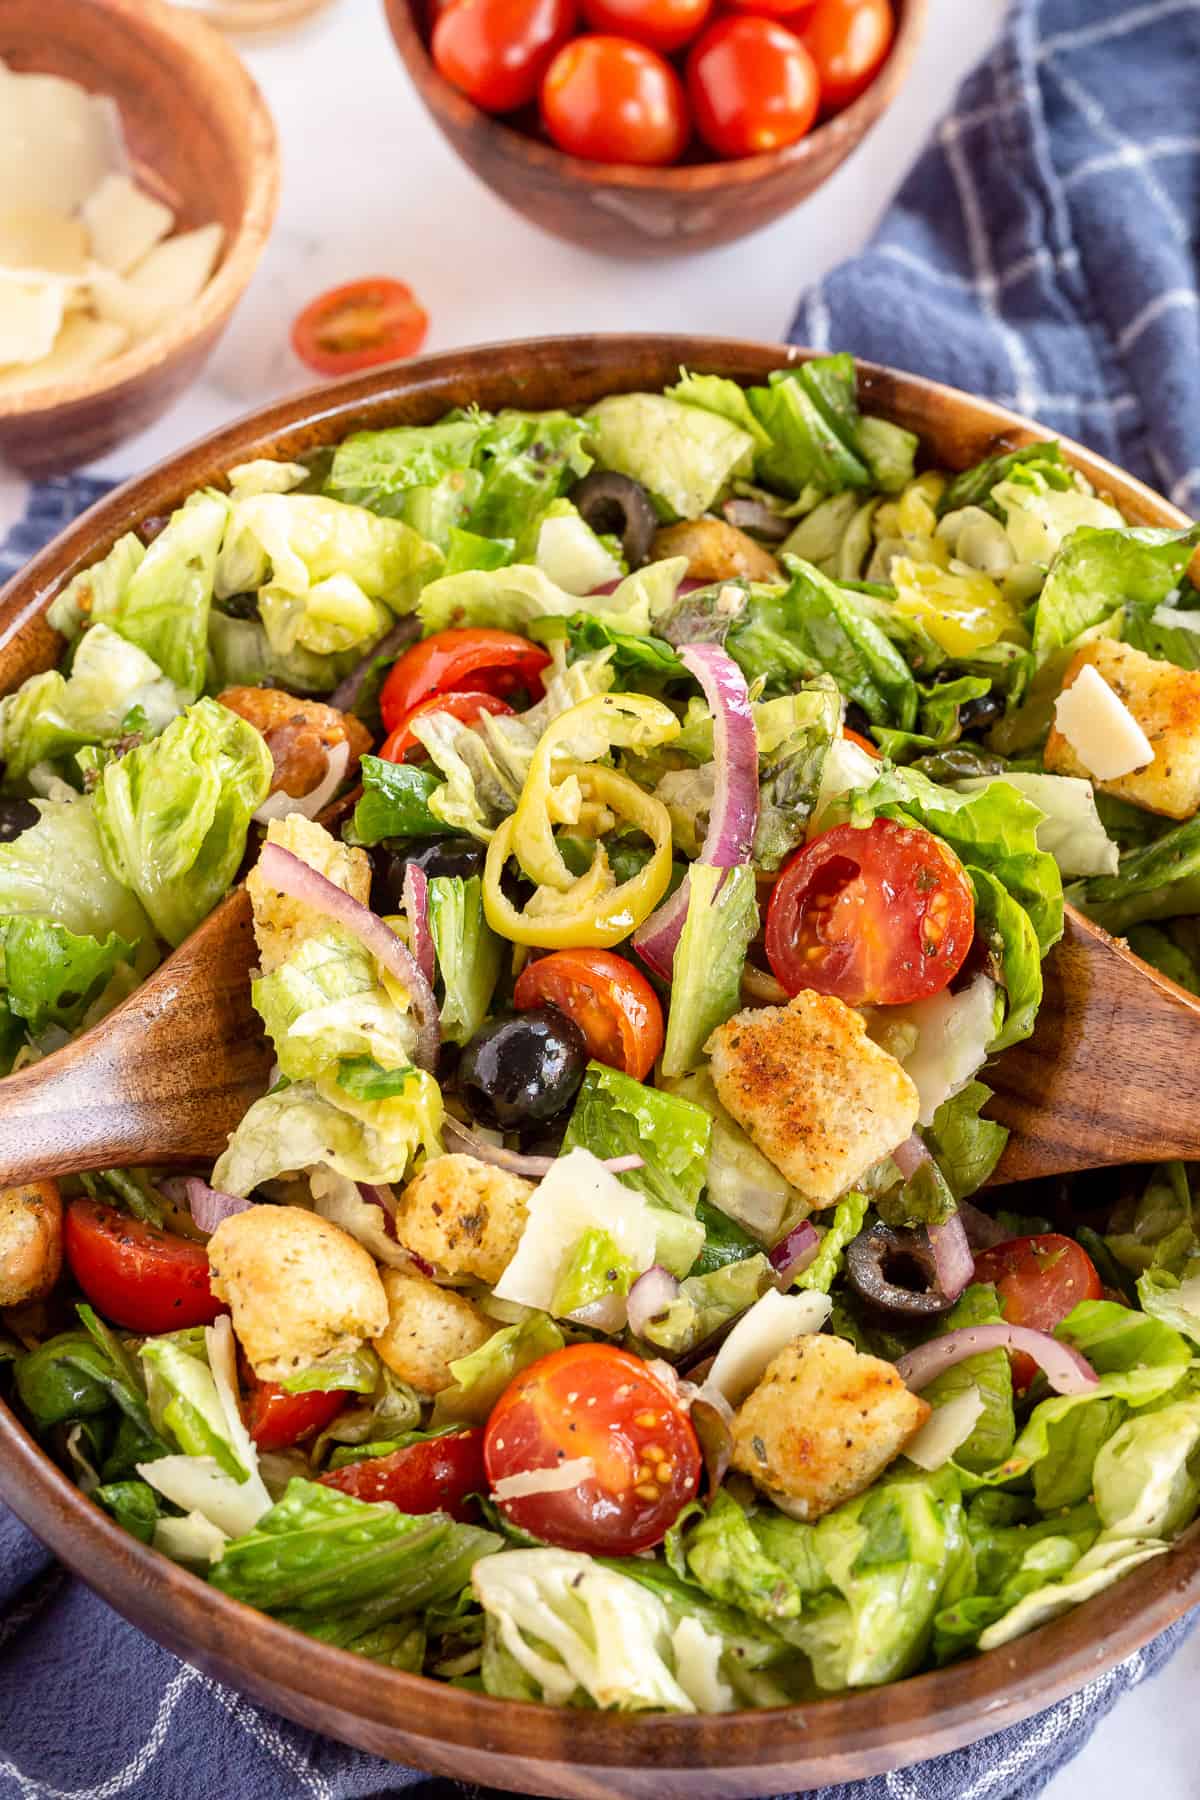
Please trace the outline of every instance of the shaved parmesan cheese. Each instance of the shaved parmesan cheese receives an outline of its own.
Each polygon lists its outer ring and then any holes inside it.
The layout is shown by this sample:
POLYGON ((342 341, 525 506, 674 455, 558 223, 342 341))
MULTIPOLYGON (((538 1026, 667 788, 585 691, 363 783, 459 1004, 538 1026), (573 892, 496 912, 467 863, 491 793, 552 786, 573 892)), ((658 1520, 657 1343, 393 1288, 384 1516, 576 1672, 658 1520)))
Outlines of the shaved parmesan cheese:
POLYGON ((0 364, 33 364, 46 357, 52 349, 63 319, 64 306, 61 287, 54 283, 29 283, 0 280, 0 364))
POLYGON ((596 1472, 594 1460, 589 1455, 565 1460, 554 1466, 523 1471, 501 1478, 493 1484, 492 1493, 494 1499, 500 1503, 537 1494, 571 1491, 585 1481, 593 1478, 596 1472))
POLYGON ((924 1471, 932 1472, 942 1467, 969 1437, 984 1409, 984 1401, 977 1387, 972 1385, 954 1396, 935 1410, 904 1448, 904 1455, 924 1471))
POLYGON ((191 304, 207 283, 220 249, 223 235, 222 227, 215 223, 169 239, 159 244, 125 277, 106 269, 94 269, 91 286, 95 307, 101 317, 123 326, 135 340, 149 335, 167 319, 191 304))
POLYGON ((495 1297, 546 1311, 550 1310, 559 1281, 580 1238, 592 1227, 607 1232, 638 1274, 648 1268, 654 1260, 656 1228, 647 1201, 641 1193, 626 1186, 587 1149, 577 1148, 558 1158, 529 1198, 526 1223, 516 1251, 494 1288, 495 1297))
MULTIPOLYGON (((128 343, 128 334, 119 326, 81 314, 74 314, 66 319, 49 353, 34 363, 0 370, 0 395, 50 385, 82 376, 120 352, 128 343)), ((4 304, 0 292, 0 312, 4 304)))
POLYGON ((119 115, 110 99, 89 94, 80 84, 51 74, 9 71, 4 83, 4 103, 0 110, 0 213, 21 208, 43 208, 68 216, 76 211, 110 171, 123 165, 119 115))
POLYGON ((799 1336, 817 1333, 831 1314, 832 1303, 828 1295, 812 1292, 784 1294, 772 1289, 762 1295, 733 1328, 719 1350, 700 1394, 707 1398, 711 1390, 737 1407, 759 1380, 770 1362, 784 1347, 799 1336))
POLYGON ((240 1484, 220 1468, 211 1455, 171 1454, 137 1466, 137 1472, 150 1486, 187 1512, 198 1511, 220 1530, 234 1538, 250 1532, 272 1503, 260 1481, 256 1479, 240 1484))
POLYGON ((1055 726, 1089 772, 1098 781, 1112 781, 1146 766, 1154 760, 1154 751, 1138 721, 1093 665, 1084 663, 1073 683, 1060 694, 1055 704, 1055 726))
POLYGON ((173 1560, 185 1564, 214 1564, 221 1559, 228 1539, 225 1533, 198 1512, 192 1511, 182 1518, 168 1517, 159 1519, 154 1527, 153 1547, 173 1560))
POLYGON ((41 280, 52 277, 76 279, 85 273, 88 245, 87 233, 79 220, 42 208, 23 207, 0 213, 0 264, 4 269, 22 273, 41 280))
POLYGON ((172 230, 175 218, 169 207, 140 189, 125 174, 109 173, 82 205, 82 222, 90 239, 91 253, 98 262, 120 274, 125 274, 148 255, 172 230))
POLYGON ((967 1084, 986 1059, 989 1044, 996 1034, 996 984, 981 972, 966 990, 952 994, 948 989, 917 1002, 878 1010, 865 1009, 869 1030, 896 1041, 895 1035, 907 1027, 916 1029, 916 1047, 897 1057, 917 1088, 920 1103, 919 1124, 929 1125, 938 1107, 967 1084))

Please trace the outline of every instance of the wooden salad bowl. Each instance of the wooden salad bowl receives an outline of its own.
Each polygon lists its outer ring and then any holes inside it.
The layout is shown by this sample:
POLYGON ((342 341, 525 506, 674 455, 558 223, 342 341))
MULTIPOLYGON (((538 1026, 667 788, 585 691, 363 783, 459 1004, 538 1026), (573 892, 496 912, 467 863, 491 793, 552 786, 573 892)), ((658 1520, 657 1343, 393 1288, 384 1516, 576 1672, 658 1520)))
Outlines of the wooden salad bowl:
MULTIPOLYGON (((1200 1601, 1200 1524, 1190 1529, 1170 1550, 1076 1610, 1007 1647, 902 1682, 778 1710, 715 1716, 624 1716, 500 1701, 392 1670, 303 1637, 210 1587, 129 1536, 79 1492, 0 1402, 0 1494, 58 1556, 131 1621, 191 1663, 288 1717, 377 1754, 516 1792, 608 1800, 615 1795, 662 1799, 776 1794, 864 1777, 953 1749, 1027 1717, 1103 1674, 1200 1601)), ((52 597, 78 570, 104 555, 118 536, 253 456, 296 457, 359 429, 431 422, 452 406, 578 407, 610 392, 667 385, 680 365, 754 382, 807 354, 793 348, 690 337, 542 339, 427 357, 282 401, 206 439, 107 496, 41 553, 0 595, 0 648, 10 684, 52 663, 60 645, 42 617, 52 597)), ((863 364, 860 375, 863 404, 919 432, 932 458, 954 469, 1044 434, 1011 412, 928 381, 863 364)), ((1067 456, 1137 524, 1177 526, 1182 516, 1137 481, 1069 442, 1067 456)))
POLYGON ((84 376, 0 398, 0 455, 27 475, 42 477, 91 462, 154 421, 198 374, 250 282, 270 232, 279 191, 279 156, 274 126, 258 88, 228 42, 199 18, 160 0, 5 0, 0 9, 0 57, 14 69, 55 73, 116 101, 138 182, 173 207, 179 231, 216 221, 226 233, 218 266, 195 302, 161 329, 84 376))
POLYGON ((699 251, 736 240, 765 226, 807 198, 832 175, 891 104, 907 76, 924 28, 928 0, 893 0, 898 25, 890 55, 874 82, 852 103, 792 146, 735 160, 701 160, 708 153, 692 148, 684 164, 662 168, 592 162, 563 152, 538 133, 534 108, 513 121, 484 113, 438 73, 428 49, 427 0, 383 0, 391 32, 411 80, 439 130, 475 175, 518 212, 555 236, 616 256, 652 259, 699 251))

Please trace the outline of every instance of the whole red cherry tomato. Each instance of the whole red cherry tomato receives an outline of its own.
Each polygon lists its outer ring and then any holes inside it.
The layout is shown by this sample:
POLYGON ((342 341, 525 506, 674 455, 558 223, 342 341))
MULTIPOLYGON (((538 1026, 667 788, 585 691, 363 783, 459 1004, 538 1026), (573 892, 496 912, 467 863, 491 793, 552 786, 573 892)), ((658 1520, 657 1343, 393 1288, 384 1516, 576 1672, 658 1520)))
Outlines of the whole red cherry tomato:
POLYGON ((478 1427, 421 1440, 384 1455, 354 1463, 320 1477, 320 1483, 364 1501, 388 1501, 404 1513, 421 1514, 442 1510, 460 1522, 474 1522, 479 1510, 468 1497, 485 1492, 487 1486, 483 1460, 483 1433, 478 1427))
POLYGON ((428 331, 428 317, 406 284, 384 277, 372 277, 333 288, 309 303, 295 319, 290 336, 296 354, 316 373, 333 378, 417 353, 428 331))
POLYGON ((568 40, 577 20, 574 0, 456 0, 438 15, 431 42, 434 61, 441 74, 485 111, 504 113, 528 104, 535 97, 541 78, 557 48, 568 40))
POLYGON ((820 83, 822 109, 836 112, 850 103, 871 83, 888 55, 894 35, 895 21, 889 0, 820 0, 796 26, 816 66, 820 83))
POLYGON ((526 964, 514 986, 514 1004, 518 1011, 550 1004, 565 1012, 581 1029, 589 1056, 642 1081, 648 1075, 664 1044, 663 1010, 647 978, 623 957, 602 949, 570 949, 553 952, 526 964))
MULTIPOLYGON (((1103 1286, 1093 1262, 1080 1245, 1065 1235, 1051 1233, 1009 1240, 981 1252, 975 1259, 975 1281, 994 1283, 1005 1321, 1051 1334, 1081 1301, 1102 1298, 1103 1286)), ((1037 1373, 1037 1363, 1024 1352, 1010 1352, 1014 1385, 1019 1391, 1028 1387, 1037 1373)))
POLYGON ((713 10, 713 0, 581 0, 584 17, 593 31, 632 39, 664 54, 668 54, 684 46, 699 32, 713 10))
POLYGON ((815 0, 723 0, 727 10, 751 13, 758 16, 782 18, 796 29, 799 15, 808 12, 815 0))
POLYGON ((676 161, 689 141, 690 121, 683 87, 672 65, 645 45, 617 36, 600 35, 578 37, 558 52, 547 71, 541 87, 541 116, 552 141, 565 152, 593 161, 658 166, 676 161))
POLYGON ((819 103, 819 88, 814 62, 795 33, 776 20, 737 14, 717 19, 693 46, 687 61, 687 88, 698 132, 711 149, 726 157, 746 156, 778 149, 802 138, 815 120, 819 103))
POLYGON ((73 1200, 65 1211, 64 1248, 69 1268, 82 1291, 106 1319, 128 1330, 149 1335, 211 1323, 226 1309, 210 1290, 208 1257, 204 1246, 142 1222, 102 1202, 84 1198, 73 1200))
POLYGON ((425 698, 458 690, 490 694, 503 698, 522 690, 536 700, 542 693, 541 673, 552 660, 544 648, 513 632, 488 627, 462 627, 441 631, 413 645, 400 656, 389 672, 380 695, 380 712, 389 732, 394 731, 425 698))

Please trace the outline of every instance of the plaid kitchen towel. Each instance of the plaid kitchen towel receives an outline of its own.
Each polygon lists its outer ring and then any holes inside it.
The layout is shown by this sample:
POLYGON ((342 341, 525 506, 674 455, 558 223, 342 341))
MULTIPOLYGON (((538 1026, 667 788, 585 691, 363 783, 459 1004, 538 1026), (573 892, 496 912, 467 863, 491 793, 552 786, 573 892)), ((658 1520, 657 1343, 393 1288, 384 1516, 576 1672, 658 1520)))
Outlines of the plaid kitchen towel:
MULTIPOLYGON (((1018 0, 998 50, 968 82, 867 250, 804 297, 791 335, 817 348, 842 348, 996 397, 1138 471, 1182 506, 1200 510, 1200 307, 1197 302, 1196 240, 1200 221, 1200 0, 1018 0)), ((152 1644, 63 1571, 11 1515, 0 1506, 0 1800, 207 1800, 215 1791, 245 1800, 362 1800, 405 1792, 417 1800, 469 1800, 481 1791, 386 1764, 274 1717, 152 1644)), ((1035 1800, 1122 1695, 1155 1672, 1184 1641, 1195 1615, 1075 1695, 1023 1724, 895 1775, 823 1789, 816 1800, 1035 1800)), ((29 490, 0 479, 0 576, 8 574, 107 485, 74 477, 29 490)))

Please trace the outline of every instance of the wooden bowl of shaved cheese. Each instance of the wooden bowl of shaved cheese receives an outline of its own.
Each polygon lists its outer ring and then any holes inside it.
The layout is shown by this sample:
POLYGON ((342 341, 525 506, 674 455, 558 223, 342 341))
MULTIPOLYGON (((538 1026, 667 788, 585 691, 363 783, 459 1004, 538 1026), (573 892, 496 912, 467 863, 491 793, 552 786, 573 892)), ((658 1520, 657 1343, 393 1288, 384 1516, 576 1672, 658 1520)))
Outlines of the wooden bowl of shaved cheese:
POLYGON ((43 476, 93 461, 154 420, 197 374, 249 283, 270 232, 278 191, 278 151, 272 119, 250 76, 224 39, 202 22, 158 0, 6 0, 0 11, 0 457, 28 475, 43 476))

